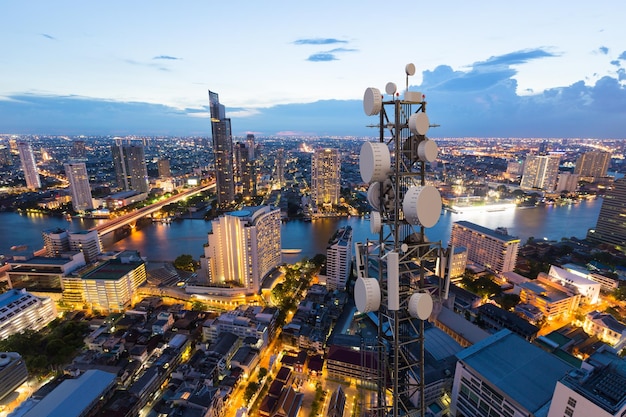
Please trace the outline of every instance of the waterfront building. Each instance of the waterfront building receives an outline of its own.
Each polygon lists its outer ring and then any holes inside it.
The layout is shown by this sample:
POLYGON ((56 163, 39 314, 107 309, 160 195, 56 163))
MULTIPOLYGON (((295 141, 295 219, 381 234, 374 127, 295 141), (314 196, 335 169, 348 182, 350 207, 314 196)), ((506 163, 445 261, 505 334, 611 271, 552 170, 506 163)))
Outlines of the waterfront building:
POLYGON ((231 120, 225 117, 225 107, 219 101, 219 97, 217 93, 209 91, 212 134, 217 194, 218 205, 222 207, 229 205, 233 202, 235 197, 233 171, 233 147, 231 129, 231 120))
POLYGON ((568 191, 569 192, 573 192, 578 190, 579 175, 568 172, 558 173, 557 187, 555 191, 558 192, 568 191))
POLYGON ((253 161, 249 159, 249 150, 246 143, 237 142, 234 146, 234 179, 236 186, 236 192, 241 194, 243 198, 248 198, 252 196, 256 187, 255 188, 254 170, 253 161))
POLYGON ((64 164, 65 172, 70 185, 70 190, 72 198, 72 206, 75 212, 83 212, 94 208, 86 165, 84 162, 69 162, 64 164))
POLYGON ((327 273, 326 284, 329 291, 338 290, 344 291, 351 271, 352 257, 352 230, 351 226, 347 226, 336 231, 329 241, 326 254, 326 265, 327 273))
POLYGON ((558 172, 560 159, 560 155, 530 155, 525 159, 522 179, 519 187, 524 190, 539 190, 551 192, 555 190, 557 182, 558 172))
POLYGON ((37 189, 41 188, 41 182, 32 148, 30 144, 26 142, 18 142, 17 145, 22 168, 26 182, 26 187, 30 189, 37 189))
MULTIPOLYGON (((260 206, 256 207, 244 207, 242 210, 228 213, 212 221, 212 231, 208 236, 208 243, 204 249, 204 255, 200 258, 201 267, 198 273, 200 282, 204 281, 206 286, 212 288, 212 292, 217 293, 237 295, 244 294, 255 294, 259 292, 262 280, 281 263, 281 224, 280 209, 269 206, 260 206)), ((194 291, 199 289, 195 287, 186 289, 194 291)))
POLYGON ((158 174, 160 178, 167 178, 171 177, 170 159, 162 158, 157 161, 157 164, 158 174))
POLYGON ((95 310, 110 312, 122 312, 131 307, 133 298, 137 291, 138 287, 146 281, 146 268, 145 263, 137 254, 128 257, 124 256, 106 261, 94 267, 85 269, 72 276, 64 276, 63 281, 64 286, 63 299, 70 304, 85 303, 95 310), (82 290, 82 299, 80 302, 81 294, 82 290))
POLYGON ((59 257, 62 253, 70 251, 69 238, 69 234, 67 230, 59 228, 44 230, 42 233, 44 243, 44 247, 46 251, 46 256, 53 257, 59 257))
POLYGON ((463 247, 467 248, 467 260, 477 263, 495 273, 499 273, 512 271, 516 265, 518 251, 520 242, 519 238, 508 235, 505 231, 500 229, 494 230, 466 221, 459 221, 453 223, 450 243, 455 247, 463 247))
POLYGON ((546 274, 541 273, 535 280, 530 281, 519 284, 521 305, 529 304, 539 309, 546 319, 551 320, 560 317, 566 318, 575 312, 580 303, 581 295, 574 289, 558 284, 547 277, 546 274))
POLYGON ((487 416, 532 417, 546 416, 556 384, 565 374, 573 369, 571 365, 538 347, 531 344, 519 336, 505 329, 474 345, 463 350, 456 355, 458 359, 452 389, 450 410, 452 416, 487 416))
POLYGON ((327 207, 339 204, 340 190, 340 153, 338 149, 323 148, 325 149, 316 149, 312 156, 311 169, 311 197, 316 206, 321 207, 327 207))
POLYGON ((611 153, 603 151, 589 151, 591 152, 586 152, 579 156, 576 162, 574 173, 578 175, 582 181, 595 182, 602 177, 606 177, 610 163, 611 153))
POLYGON ((621 417, 626 415, 626 365, 625 360, 607 349, 602 349, 592 354, 586 361, 581 368, 573 370, 564 375, 556 384, 547 417, 621 417))
POLYGON ((84 254, 85 262, 90 263, 97 261, 97 257, 102 253, 102 246, 99 234, 96 230, 92 230, 86 231, 69 232, 69 247, 70 251, 79 251, 84 254))
POLYGON ((11 394, 28 379, 28 373, 25 362, 19 353, 15 352, 2 352, 0 355, 0 401, 1 401, 10 394, 11 394))
POLYGON ((11 289, 4 293, 0 294, 0 340, 3 340, 12 335, 27 330, 37 331, 43 328, 56 318, 57 313, 55 304, 51 298, 47 297, 38 297, 28 292, 24 289, 11 289))
POLYGON ((626 252, 626 178, 622 178, 615 181, 611 190, 607 191, 602 204, 595 229, 590 230, 587 237, 595 241, 615 246, 626 252))
POLYGON ((7 273, 10 287, 18 289, 24 289, 34 293, 47 296, 52 297, 56 300, 60 299, 63 288, 62 278, 86 265, 83 253, 79 252, 66 252, 63 257, 44 257, 38 256, 25 259, 14 259, 8 262, 10 269, 7 273))
POLYGON ((118 188, 126 191, 133 190, 139 193, 149 193, 149 184, 143 143, 138 141, 131 141, 125 144, 121 139, 117 139, 112 148, 113 161, 117 180, 118 188))

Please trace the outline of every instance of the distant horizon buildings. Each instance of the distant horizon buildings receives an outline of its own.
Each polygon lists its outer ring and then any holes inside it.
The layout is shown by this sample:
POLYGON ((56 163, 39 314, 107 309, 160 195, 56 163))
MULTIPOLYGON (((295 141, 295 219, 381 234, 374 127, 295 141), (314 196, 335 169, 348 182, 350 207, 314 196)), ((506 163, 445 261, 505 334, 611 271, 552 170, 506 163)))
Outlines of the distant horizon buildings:
POLYGON ((193 288, 200 290, 202 286, 211 288, 212 293, 219 292, 225 295, 256 294, 260 289, 263 278, 280 265, 282 257, 281 246, 281 222, 280 209, 269 206, 245 207, 241 210, 227 213, 212 221, 212 232, 208 234, 208 243, 204 248, 204 254, 200 259, 201 268, 198 272, 199 286, 193 288))
POLYGON ((143 142, 137 141, 131 141, 125 144, 123 140, 117 139, 116 142, 112 147, 113 160, 118 187, 125 191, 133 190, 139 193, 149 193, 149 185, 145 155, 143 142))
POLYGON ((72 206, 75 212, 83 212, 94 208, 88 174, 85 162, 76 162, 70 161, 64 165, 65 172, 70 185, 70 191, 72 198, 72 206))
POLYGON ((550 192, 556 189, 560 159, 560 155, 530 155, 525 159, 520 188, 524 190, 531 190, 536 189, 550 192))
POLYGON ((41 180, 38 171, 33 151, 30 143, 21 141, 17 143, 18 150, 22 169, 24 173, 27 188, 32 189, 38 189, 42 187, 41 180))
POLYGON ((613 184, 613 188, 606 193, 603 201, 595 228, 589 230, 587 237, 592 240, 614 246, 618 247, 622 252, 626 252, 626 178, 619 178, 613 184))
POLYGON ((231 129, 231 120, 225 116, 225 109, 224 105, 220 104, 218 94, 209 90, 209 94, 211 121, 211 126, 215 164, 215 170, 218 206, 223 207, 228 206, 234 201, 235 195, 233 152, 233 143, 231 129))
POLYGON ((311 197, 316 206, 320 207, 336 205, 339 203, 340 189, 340 170, 341 166, 339 149, 327 148, 319 148, 314 151, 311 160, 311 197))

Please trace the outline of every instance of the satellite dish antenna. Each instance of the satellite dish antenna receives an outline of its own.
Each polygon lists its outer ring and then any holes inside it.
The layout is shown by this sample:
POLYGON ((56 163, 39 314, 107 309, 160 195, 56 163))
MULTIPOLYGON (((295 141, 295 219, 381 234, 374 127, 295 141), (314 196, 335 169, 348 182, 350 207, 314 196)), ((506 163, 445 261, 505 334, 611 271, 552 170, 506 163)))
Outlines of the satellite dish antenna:
POLYGON ((388 82, 386 85, 385 89, 386 93, 393 96, 397 92, 397 88, 396 84, 392 82, 388 82))
POLYGON ((413 76, 415 73, 415 65, 412 63, 410 63, 405 66, 406 80, 406 91, 408 91, 408 86, 409 86, 408 82, 408 78, 409 76, 413 76))
POLYGON ((364 110, 366 115, 371 116, 379 114, 382 108, 382 97, 380 91, 376 88, 370 87, 365 90, 363 101, 364 110))

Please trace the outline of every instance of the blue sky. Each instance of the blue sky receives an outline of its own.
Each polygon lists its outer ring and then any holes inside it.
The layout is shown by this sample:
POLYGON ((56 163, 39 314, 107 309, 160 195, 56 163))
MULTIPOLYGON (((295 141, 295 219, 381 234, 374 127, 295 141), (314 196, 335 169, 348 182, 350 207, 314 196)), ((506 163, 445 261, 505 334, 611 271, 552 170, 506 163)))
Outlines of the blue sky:
POLYGON ((390 80, 405 89, 404 65, 413 62, 417 73, 409 79, 409 89, 425 93, 431 121, 442 126, 430 134, 445 137, 626 137, 626 3, 612 0, 586 1, 460 1, 425 2, 360 0, 300 2, 286 1, 131 1, 8 1, 0 3, 0 76, 0 133, 33 134, 85 134, 210 135, 207 89, 217 92, 232 121, 233 133, 239 136, 251 131, 260 136, 282 134, 356 136, 376 135, 366 125, 376 122, 362 113, 362 96, 366 87, 384 88, 390 80))

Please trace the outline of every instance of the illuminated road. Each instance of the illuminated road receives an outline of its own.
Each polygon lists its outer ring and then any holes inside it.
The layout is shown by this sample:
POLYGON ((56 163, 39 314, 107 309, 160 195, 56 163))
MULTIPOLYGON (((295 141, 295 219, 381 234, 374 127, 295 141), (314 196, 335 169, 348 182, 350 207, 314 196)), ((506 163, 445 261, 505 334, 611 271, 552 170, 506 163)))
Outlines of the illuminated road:
POLYGON ((158 211, 163 207, 169 204, 177 202, 199 193, 215 188, 215 181, 210 184, 197 187, 178 194, 148 206, 144 207, 133 212, 105 222, 89 230, 97 230, 99 235, 102 236, 115 230, 121 227, 135 222, 139 219, 158 211))

